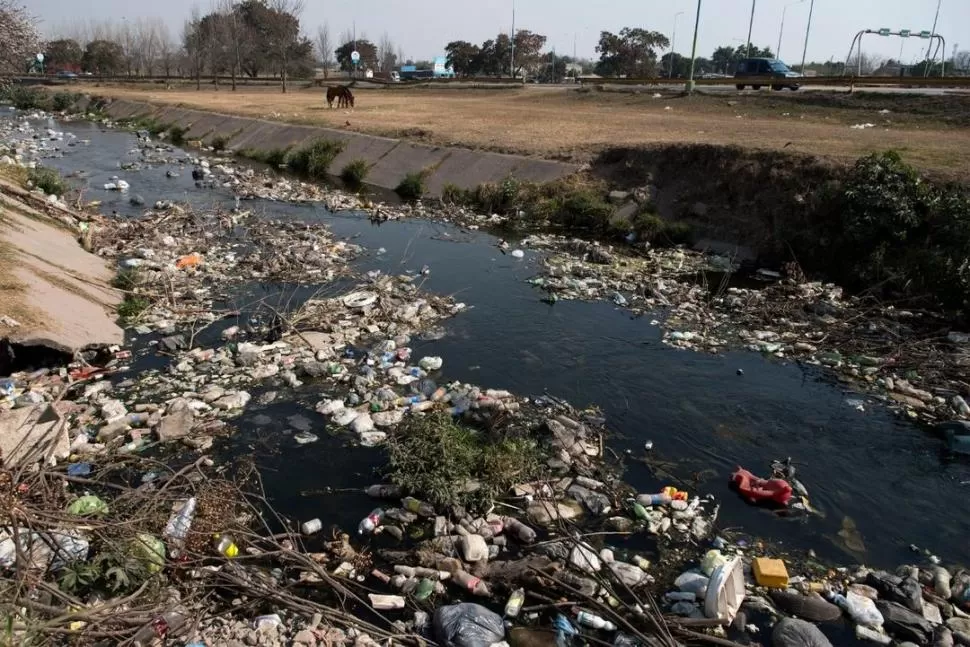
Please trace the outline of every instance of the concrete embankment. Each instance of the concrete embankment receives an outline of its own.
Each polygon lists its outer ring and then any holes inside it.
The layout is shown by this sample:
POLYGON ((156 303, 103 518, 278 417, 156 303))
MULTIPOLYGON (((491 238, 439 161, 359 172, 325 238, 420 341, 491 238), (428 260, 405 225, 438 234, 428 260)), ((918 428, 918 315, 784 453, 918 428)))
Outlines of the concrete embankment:
POLYGON ((115 322, 115 308, 120 301, 120 293, 109 285, 113 274, 104 260, 84 250, 69 227, 60 220, 73 221, 73 213, 61 206, 46 205, 35 195, 0 180, 0 233, 4 278, 0 291, 2 302, 0 315, 10 318, 0 321, 0 336, 8 338, 12 343, 27 346, 43 345, 69 352, 94 344, 122 344, 124 339, 123 331, 115 322))
POLYGON ((463 189, 473 188, 484 182, 498 182, 510 176, 526 181, 547 182, 575 172, 580 168, 574 164, 453 147, 438 147, 412 143, 395 139, 320 127, 297 125, 274 121, 239 117, 191 109, 115 99, 105 106, 105 111, 111 118, 124 119, 142 117, 188 129, 184 137, 209 143, 216 137, 225 138, 227 146, 237 151, 246 150, 267 151, 296 146, 321 137, 343 142, 345 147, 330 166, 336 174, 349 162, 362 158, 371 164, 366 183, 393 190, 407 173, 427 171, 427 195, 438 196, 446 185, 455 185, 463 189))

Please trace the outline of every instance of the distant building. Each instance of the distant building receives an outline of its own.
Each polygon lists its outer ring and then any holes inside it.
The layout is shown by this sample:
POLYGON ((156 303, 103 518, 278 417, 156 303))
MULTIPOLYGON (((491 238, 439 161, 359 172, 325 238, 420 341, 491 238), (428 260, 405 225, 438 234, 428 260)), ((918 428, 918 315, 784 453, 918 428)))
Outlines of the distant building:
POLYGON ((447 58, 443 56, 438 56, 433 59, 433 78, 455 78, 455 72, 451 67, 447 65, 447 58))

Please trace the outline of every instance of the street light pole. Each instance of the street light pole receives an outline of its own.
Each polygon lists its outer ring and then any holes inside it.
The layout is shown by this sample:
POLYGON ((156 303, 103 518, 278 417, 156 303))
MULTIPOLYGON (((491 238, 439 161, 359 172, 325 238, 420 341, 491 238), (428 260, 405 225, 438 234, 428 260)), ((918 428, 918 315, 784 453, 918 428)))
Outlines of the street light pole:
POLYGON ((515 48, 514 44, 515 34, 515 0, 512 0, 512 21, 510 39, 510 74, 513 79, 515 78, 515 71, 514 60, 515 48))
MULTIPOLYGON (((936 11, 931 32, 932 37, 936 35, 936 31, 942 0, 938 0, 936 11)), ((943 51, 942 56, 942 61, 941 76, 943 76, 945 72, 945 51, 943 51)), ((931 69, 932 63, 926 67, 927 72, 931 69)), ((929 51, 929 44, 927 47, 927 54, 929 51)), ((935 52, 934 57, 935 59, 935 52)))
POLYGON ((756 0, 752 0, 752 5, 750 18, 749 23, 749 29, 747 42, 746 49, 746 58, 750 57, 751 39, 752 37, 753 21, 755 13, 756 0))
POLYGON ((811 0, 810 9, 806 31, 803 53, 801 64, 800 72, 804 77, 805 73, 805 65, 807 49, 812 19, 815 0, 811 0))
POLYGON ((786 12, 788 7, 800 4, 806 0, 798 0, 784 6, 782 18, 780 27, 777 48, 776 46, 775 58, 780 59, 780 50, 785 21, 786 12))
POLYGON ((686 85, 686 90, 689 94, 693 92, 694 88, 694 77, 697 43, 697 38, 699 26, 699 22, 701 13, 702 0, 697 0, 695 23, 692 48, 691 53, 691 61, 689 73, 689 78, 686 85))
POLYGON ((669 73, 668 77, 672 79, 673 75, 674 59, 675 52, 676 38, 677 21, 678 17, 685 12, 681 11, 676 13, 675 12, 673 31, 672 35, 670 55, 669 73))

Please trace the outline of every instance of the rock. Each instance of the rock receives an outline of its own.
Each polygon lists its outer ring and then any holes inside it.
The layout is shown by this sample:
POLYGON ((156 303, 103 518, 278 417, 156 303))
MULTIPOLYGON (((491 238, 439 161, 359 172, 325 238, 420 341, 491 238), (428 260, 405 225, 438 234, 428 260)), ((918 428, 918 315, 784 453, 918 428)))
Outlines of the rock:
POLYGON ((954 637, 952 632, 946 626, 938 626, 935 631, 932 644, 932 647, 954 647, 954 637))
POLYGON ((806 621, 792 618, 784 618, 775 625, 772 634, 772 647, 832 647, 831 643, 818 627, 806 621))
POLYGON ((126 419, 122 418, 106 425, 100 428, 97 435, 98 441, 105 443, 109 442, 125 434, 129 428, 129 426, 126 419))
POLYGON ((970 618, 956 617, 956 616, 946 620, 946 626, 955 632, 958 632, 970 635, 970 618))
POLYGON ((201 393, 203 401, 210 404, 223 397, 226 392, 224 388, 217 384, 209 384, 201 393))
POLYGON ((315 352, 322 351, 331 351, 334 343, 333 336, 323 332, 311 331, 301 332, 297 339, 301 340, 306 345, 315 352))
POLYGON ((295 634, 293 638, 293 644, 306 645, 313 647, 317 646, 317 640, 313 632, 308 629, 303 629, 295 634))
POLYGON ((30 407, 19 408, 10 411, 0 412, 0 453, 7 467, 19 466, 20 461, 35 461, 41 456, 62 459, 70 454, 70 440, 68 436, 66 420, 51 406, 44 404, 38 404, 30 407), (41 453, 36 450, 44 447, 48 448, 41 453))
POLYGON ((129 200, 130 204, 134 206, 144 206, 146 201, 141 195, 136 195, 130 196, 129 200))
POLYGON ((610 517, 604 524, 607 529, 619 532, 628 532, 632 531, 635 525, 634 521, 626 517, 618 517, 610 517))
POLYGON ((251 396, 248 392, 242 391, 239 391, 225 396, 215 401, 214 406, 219 409, 226 410, 232 410, 244 408, 250 400, 251 396))
POLYGON ((770 598, 778 608, 786 613, 814 622, 828 622, 837 620, 842 616, 842 610, 837 606, 830 603, 817 594, 809 595, 804 595, 783 590, 772 590, 769 594, 770 598))
POLYGON ((903 578, 881 571, 868 573, 866 583, 876 589, 879 593, 881 598, 903 604, 912 612, 922 614, 923 608, 922 592, 918 581, 912 578, 903 578))
POLYGON ((930 642, 934 632, 934 625, 920 615, 897 603, 879 599, 876 604, 884 619, 884 627, 887 632, 898 639, 911 640, 922 646, 930 642))
POLYGON ((646 578, 646 574, 640 567, 628 563, 617 561, 607 562, 607 567, 613 574, 618 579, 630 588, 634 588, 642 584, 646 578))
POLYGON ((163 350, 173 353, 187 347, 187 341, 183 335, 170 335, 159 340, 159 347, 163 350))
POLYGON ((582 506, 575 502, 569 501, 558 502, 546 501, 535 501, 527 507, 527 516, 533 524, 542 525, 547 525, 559 520, 573 520, 579 518, 583 513, 582 506))
POLYGON ((191 433, 194 423, 194 417, 191 409, 186 407, 169 414, 164 417, 158 427, 157 434, 161 442, 168 442, 184 438, 191 433))
POLYGON ((630 193, 626 191, 618 190, 614 190, 609 193, 608 198, 611 203, 616 204, 621 204, 626 202, 630 197, 630 193))
POLYGON ((567 489, 567 493, 575 499, 580 502, 593 514, 597 516, 608 514, 611 509, 611 501, 606 495, 596 492, 577 484, 574 484, 567 489))
POLYGON ((459 546, 464 560, 470 563, 479 562, 487 559, 488 555, 488 548, 483 536, 475 534, 461 536, 459 540, 459 546))

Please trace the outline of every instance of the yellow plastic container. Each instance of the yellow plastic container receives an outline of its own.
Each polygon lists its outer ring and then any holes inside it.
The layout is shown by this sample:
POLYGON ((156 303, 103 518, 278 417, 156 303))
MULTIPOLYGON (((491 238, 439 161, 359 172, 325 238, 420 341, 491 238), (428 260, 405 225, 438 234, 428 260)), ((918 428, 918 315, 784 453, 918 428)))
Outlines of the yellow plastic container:
POLYGON ((781 560, 766 558, 756 558, 753 562, 752 569, 757 583, 762 586, 770 588, 787 588, 789 579, 785 563, 781 560))

